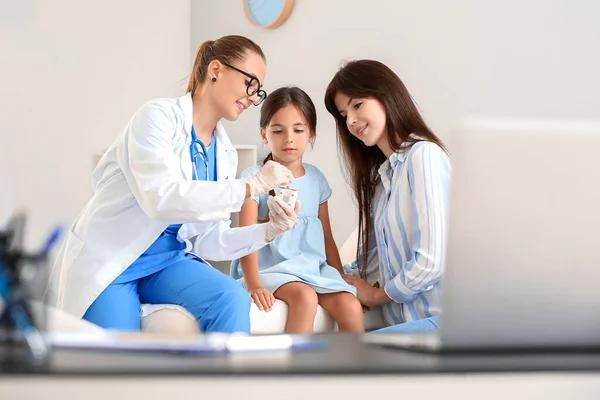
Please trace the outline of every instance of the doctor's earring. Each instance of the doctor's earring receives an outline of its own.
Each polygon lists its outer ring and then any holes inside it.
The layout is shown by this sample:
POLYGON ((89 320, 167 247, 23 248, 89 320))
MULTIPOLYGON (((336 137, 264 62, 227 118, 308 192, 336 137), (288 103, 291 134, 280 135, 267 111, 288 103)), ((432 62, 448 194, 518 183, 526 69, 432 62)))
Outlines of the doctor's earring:
POLYGON ((212 77, 211 81, 214 83, 215 81, 216 83, 217 78, 216 77, 212 77))

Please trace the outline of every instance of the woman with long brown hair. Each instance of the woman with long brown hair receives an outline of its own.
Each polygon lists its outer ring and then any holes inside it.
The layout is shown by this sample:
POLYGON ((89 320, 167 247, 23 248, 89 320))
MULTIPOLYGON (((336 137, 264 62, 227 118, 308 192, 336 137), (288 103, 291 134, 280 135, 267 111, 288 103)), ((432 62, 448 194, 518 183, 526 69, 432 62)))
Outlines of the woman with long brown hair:
POLYGON ((426 125, 403 82, 390 68, 378 61, 360 60, 347 63, 337 72, 326 90, 325 99, 326 108, 336 121, 339 147, 358 206, 359 216, 359 235, 356 261, 349 266, 345 266, 345 280, 357 288, 357 296, 365 307, 382 307, 386 330, 403 331, 436 330, 441 301, 440 281, 444 270, 447 216, 449 198, 450 164, 447 152, 442 142, 426 125))

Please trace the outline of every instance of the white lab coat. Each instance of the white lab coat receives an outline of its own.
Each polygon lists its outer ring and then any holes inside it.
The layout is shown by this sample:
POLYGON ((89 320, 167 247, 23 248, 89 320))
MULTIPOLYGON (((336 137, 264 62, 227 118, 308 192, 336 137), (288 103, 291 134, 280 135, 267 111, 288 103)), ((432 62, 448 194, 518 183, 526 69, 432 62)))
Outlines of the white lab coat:
POLYGON ((192 97, 188 94, 179 98, 153 100, 141 107, 131 119, 124 132, 108 149, 93 172, 92 181, 94 193, 68 232, 53 267, 45 297, 46 301, 80 318, 105 288, 143 253, 170 224, 182 223, 177 238, 188 245, 186 249, 202 258, 217 261, 242 257, 266 245, 263 223, 244 228, 230 228, 230 213, 239 211, 245 198, 246 184, 235 178, 237 167, 237 154, 221 124, 216 125, 217 182, 193 181, 190 152, 192 117, 192 97))

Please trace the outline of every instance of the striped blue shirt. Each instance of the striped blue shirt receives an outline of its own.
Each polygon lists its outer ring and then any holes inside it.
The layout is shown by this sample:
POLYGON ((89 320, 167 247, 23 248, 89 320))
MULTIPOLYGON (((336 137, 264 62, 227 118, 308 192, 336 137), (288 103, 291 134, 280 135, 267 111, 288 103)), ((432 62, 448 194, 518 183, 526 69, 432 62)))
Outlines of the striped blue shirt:
MULTIPOLYGON (((410 147, 404 145, 379 167, 381 181, 375 192, 372 211, 374 229, 369 239, 367 279, 371 284, 377 281, 393 301, 382 306, 384 322, 389 326, 439 315, 441 311, 441 293, 440 282, 444 269, 451 168, 449 158, 442 148, 431 142, 419 142, 410 147)), ((358 266, 356 261, 347 268, 349 273, 358 275, 358 266)))

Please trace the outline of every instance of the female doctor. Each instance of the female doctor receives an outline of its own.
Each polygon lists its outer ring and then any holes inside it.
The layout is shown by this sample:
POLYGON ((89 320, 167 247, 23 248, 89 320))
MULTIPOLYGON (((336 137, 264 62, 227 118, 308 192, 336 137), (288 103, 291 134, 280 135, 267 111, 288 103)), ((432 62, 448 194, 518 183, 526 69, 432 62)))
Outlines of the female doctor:
POLYGON ((176 304, 184 307, 198 320, 202 331, 250 332, 250 298, 241 285, 206 263, 202 259, 221 260, 235 259, 254 252, 294 225, 297 211, 273 198, 269 202, 271 223, 230 229, 230 213, 238 211, 246 198, 263 193, 294 180, 291 172, 281 165, 273 162, 265 165, 256 177, 236 181, 237 154, 219 120, 235 120, 250 105, 259 105, 267 94, 261 89, 265 74, 265 57, 259 46, 244 36, 228 36, 203 43, 197 52, 186 95, 172 99, 156 99, 145 104, 134 114, 123 133, 104 154, 93 174, 94 195, 84 208, 69 231, 52 270, 47 299, 66 311, 107 329, 134 331, 140 330, 140 304, 176 304))

